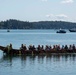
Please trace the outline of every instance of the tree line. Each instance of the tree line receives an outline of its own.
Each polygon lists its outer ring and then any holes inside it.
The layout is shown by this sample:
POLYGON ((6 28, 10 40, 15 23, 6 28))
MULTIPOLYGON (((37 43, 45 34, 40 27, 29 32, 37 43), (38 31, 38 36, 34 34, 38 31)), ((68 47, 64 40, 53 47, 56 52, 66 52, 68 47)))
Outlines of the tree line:
POLYGON ((0 29, 58 29, 62 28, 63 29, 67 29, 76 28, 76 23, 71 22, 59 21, 45 21, 33 22, 23 21, 12 19, 8 19, 10 20, 2 21, 0 23, 0 29))

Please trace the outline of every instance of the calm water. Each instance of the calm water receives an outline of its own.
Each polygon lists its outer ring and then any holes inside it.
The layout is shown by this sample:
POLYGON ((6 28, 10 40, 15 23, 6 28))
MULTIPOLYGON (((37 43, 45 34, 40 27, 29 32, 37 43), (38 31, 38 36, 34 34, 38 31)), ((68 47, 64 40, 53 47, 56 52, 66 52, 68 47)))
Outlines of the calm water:
POLYGON ((27 45, 27 46, 31 44, 35 45, 36 46, 40 44, 41 45, 51 45, 58 44, 62 45, 65 44, 63 45, 68 44, 66 45, 72 44, 76 44, 76 33, 70 33, 67 29, 67 33, 65 34, 59 34, 55 32, 58 30, 10 30, 10 32, 7 32, 7 30, 0 30, 0 45, 4 45, 5 46, 11 43, 13 44, 13 47, 18 48, 20 47, 22 43, 27 45))
MULTIPOLYGON (((76 54, 62 54, 64 55, 58 54, 52 54, 48 56, 47 55, 45 56, 13 56, 15 57, 5 56, 3 54, 1 50, 0 53, 0 75, 18 75, 16 74, 21 75, 76 75, 76 54)), ((0 45, 6 46, 7 45, 11 43, 12 43, 14 48, 20 48, 20 47, 22 43, 27 45, 28 47, 31 44, 35 45, 36 47, 38 44, 43 45, 51 45, 58 44, 63 45, 67 44, 67 45, 71 44, 75 44, 76 46, 76 33, 70 33, 67 29, 67 33, 65 34, 58 34, 57 35, 56 30, 12 30, 9 32, 6 31, 8 30, 0 30, 0 45)))

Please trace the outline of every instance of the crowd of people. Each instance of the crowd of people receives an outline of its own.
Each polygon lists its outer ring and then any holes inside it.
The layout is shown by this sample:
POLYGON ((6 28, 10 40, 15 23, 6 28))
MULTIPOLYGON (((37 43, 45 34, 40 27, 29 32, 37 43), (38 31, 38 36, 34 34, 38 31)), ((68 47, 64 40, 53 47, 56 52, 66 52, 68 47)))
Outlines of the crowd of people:
POLYGON ((43 46, 45 45, 38 45, 36 48, 35 45, 29 45, 28 48, 25 44, 21 44, 21 45, 20 49, 23 50, 64 50, 62 49, 69 50, 75 50, 76 49, 75 44, 71 45, 61 45, 63 46, 57 45, 52 45, 54 46, 48 45, 43 46))
POLYGON ((44 51, 44 52, 49 51, 60 51, 58 50, 62 51, 60 50, 70 52, 76 52, 76 48, 75 44, 69 45, 37 45, 39 46, 32 45, 26 46, 26 44, 21 44, 20 48, 15 50, 15 48, 14 50, 11 43, 9 46, 8 44, 6 48, 5 46, 5 50, 8 50, 7 54, 8 53, 12 52, 10 51, 12 50, 16 52, 21 51, 18 53, 22 53, 20 52, 24 53, 26 50, 27 52, 30 51, 31 52, 32 51, 36 52, 34 51, 38 52, 37 51, 39 52, 44 51))
MULTIPOLYGON (((76 49, 75 44, 71 45, 61 45, 63 46, 57 45, 44 45, 46 46, 42 45, 38 45, 36 48, 35 45, 29 45, 28 48, 25 44, 21 44, 20 50, 75 50, 76 49)), ((9 52, 13 47, 12 46, 12 44, 8 45, 7 46, 9 52)))

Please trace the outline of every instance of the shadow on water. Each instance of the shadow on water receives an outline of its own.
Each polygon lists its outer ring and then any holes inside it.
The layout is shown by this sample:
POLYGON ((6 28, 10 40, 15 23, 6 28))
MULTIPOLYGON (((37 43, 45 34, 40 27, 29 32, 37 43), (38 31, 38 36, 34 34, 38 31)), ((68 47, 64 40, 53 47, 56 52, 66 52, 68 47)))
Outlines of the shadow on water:
POLYGON ((27 56, 15 56, 3 55, 1 59, 0 57, 0 65, 1 67, 2 63, 6 63, 6 66, 12 66, 16 60, 18 64, 19 62, 22 66, 27 65, 27 63, 31 64, 29 65, 37 63, 42 63, 42 65, 45 61, 47 63, 48 62, 52 63, 53 62, 59 62, 63 61, 61 62, 66 61, 64 62, 71 61, 76 61, 76 54, 51 54, 49 55, 41 55, 37 56, 35 55, 31 56, 33 55, 27 56))

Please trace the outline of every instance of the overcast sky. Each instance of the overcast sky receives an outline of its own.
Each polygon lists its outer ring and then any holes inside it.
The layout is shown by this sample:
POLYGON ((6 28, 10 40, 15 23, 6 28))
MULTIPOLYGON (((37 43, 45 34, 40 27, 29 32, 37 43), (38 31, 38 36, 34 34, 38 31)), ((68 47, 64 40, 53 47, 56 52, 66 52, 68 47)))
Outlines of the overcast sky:
POLYGON ((76 22, 76 0, 0 0, 0 21, 10 19, 15 19, 25 21, 56 21, 54 20, 61 21, 59 20, 63 21, 67 21, 76 22))

